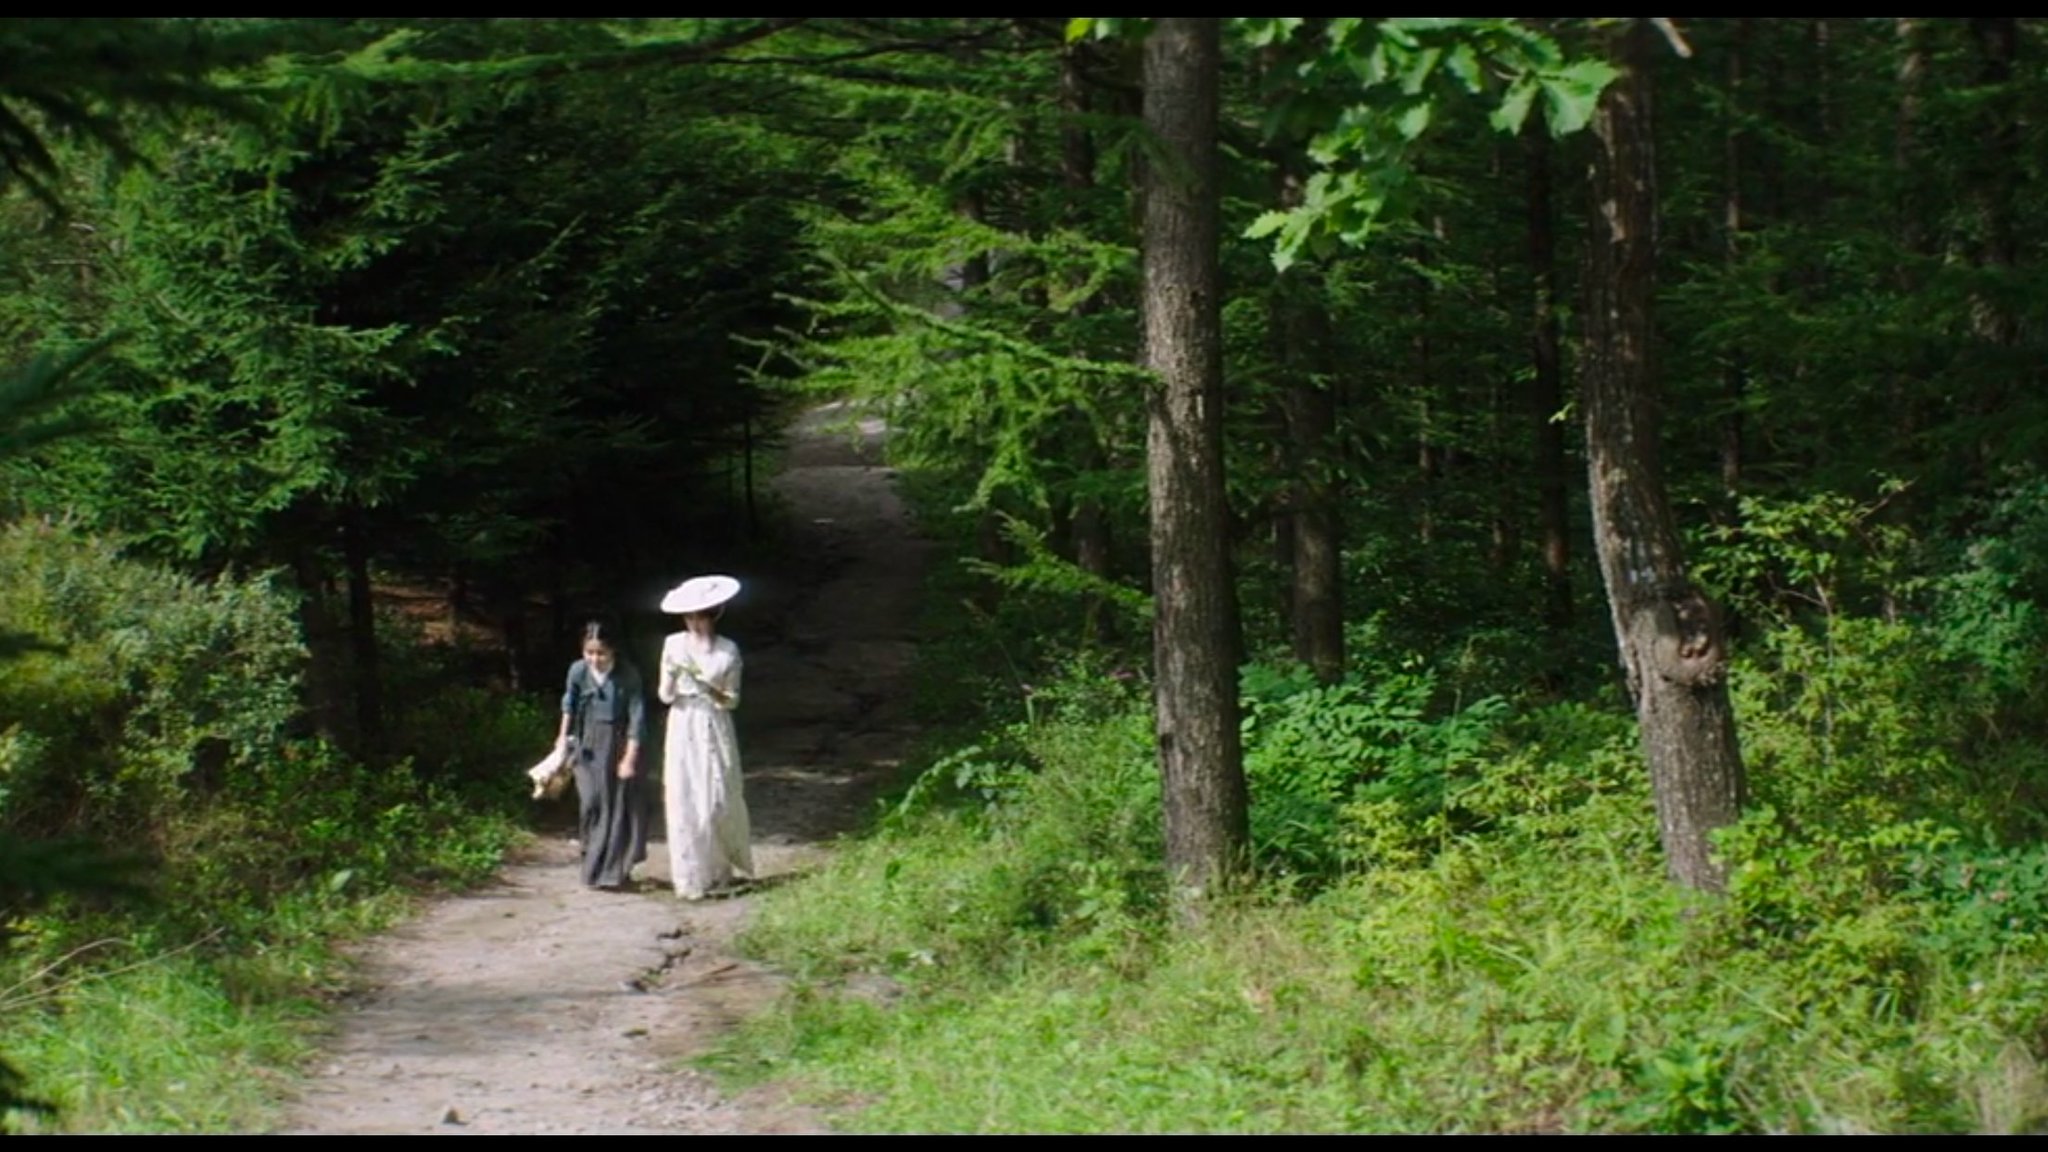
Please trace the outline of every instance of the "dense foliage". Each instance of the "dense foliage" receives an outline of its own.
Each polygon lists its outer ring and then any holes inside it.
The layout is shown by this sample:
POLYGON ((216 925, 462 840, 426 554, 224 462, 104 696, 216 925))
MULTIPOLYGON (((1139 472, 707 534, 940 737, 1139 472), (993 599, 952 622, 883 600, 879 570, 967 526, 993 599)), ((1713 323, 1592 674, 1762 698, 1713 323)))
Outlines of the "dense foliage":
MULTIPOLYGON (((753 1022, 715 1063, 742 1081, 778 1076, 883 1131, 2037 1131, 2048 1116, 2048 1081, 2038 1047, 2048 946, 2048 858, 2041 849, 2039 688, 1982 676, 2006 659, 1959 600, 1915 623, 1844 617, 1820 634, 1790 622, 1762 629, 1735 671, 1735 694, 1754 771, 1754 809, 1719 841, 1731 874, 1727 896, 1702 904, 1663 879, 1650 799, 1627 715, 1610 704, 1504 698, 1497 669, 1467 653, 1434 657, 1370 630, 1358 637, 1353 677, 1324 686, 1298 666, 1259 660, 1244 670, 1254 838, 1265 883, 1194 931, 1169 930, 1145 692, 1127 672, 1090 662, 1028 685, 989 686, 991 706, 1016 718, 974 736, 943 737, 873 835, 761 911, 749 943, 797 975, 781 1011, 753 1022)), ((932 666, 951 699, 963 660, 953 651, 932 666)), ((1967 569, 1935 581, 1952 595, 1988 577, 1967 569)))
MULTIPOLYGON (((0 691, 0 841, 11 853, 0 869, 29 883, 0 886, 8 919, 4 1039, 10 1053, 27 1057, 29 1095, 57 1106, 68 1123, 143 1129, 244 1126, 266 1106, 262 1086, 306 1041, 280 1024, 334 976, 327 940, 388 918, 401 892, 427 882, 469 883, 488 875, 516 828, 516 794, 490 784, 529 747, 547 717, 530 702, 502 701, 464 717, 469 765, 441 758, 366 764, 300 731, 299 671, 305 655, 292 606, 272 581, 224 576, 204 582, 134 559, 70 527, 26 520, 0 533, 0 619, 36 640, 9 662, 0 691), (82 847, 117 844, 119 856, 82 847)), ((407 721, 441 723, 453 692, 420 691, 407 721)))
POLYGON ((0 1077, 0 1105, 39 1100, 77 1127, 234 1128, 257 1122, 306 1037, 287 1022, 334 979, 329 940, 382 922, 421 886, 486 876, 526 808, 510 776, 552 729, 551 699, 527 687, 535 665, 553 677, 570 615, 614 609, 652 572, 695 560, 647 540, 682 535, 705 555, 755 529, 751 466, 775 411, 747 345, 793 314, 773 294, 801 283, 794 240, 808 144, 766 114, 801 115, 776 75, 718 81, 674 63, 719 37, 716 27, 519 21, 10 21, 0 22, 0 157, 18 187, 0 206, 12 226, 0 254, 0 342, 18 367, 0 385, 0 660, 0 912, 9 926, 0 1041, 25 1073, 0 1077), (781 171, 786 200, 752 194, 781 171))
POLYGON ((810 980, 727 1059, 737 1069, 793 1068, 868 1103, 866 1124, 899 1128, 2025 1130, 2048 1116, 2042 1008, 2048 548, 2043 396, 2043 24, 2020 18, 1231 20, 1222 27, 1217 323, 1231 616, 1249 798, 1248 881, 1203 924, 1174 917, 1157 761, 1151 473, 1189 462, 1158 442, 1144 316, 1143 206, 1182 174, 1145 127, 1147 20, 940 18, 0 20, 0 590, 0 896, 11 932, 0 1096, 50 1096, 82 1125, 232 1127, 220 1086, 290 1054, 289 1032, 206 1043, 140 1032, 121 1061, 191 1047, 189 1065, 80 1072, 62 1045, 147 981, 172 1021, 245 1021, 322 980, 317 941, 386 907, 375 893, 480 874, 507 829, 470 790, 547 728, 541 694, 580 614, 626 605, 764 529, 755 469, 790 406, 825 395, 883 412, 929 533, 950 551, 924 640, 931 747, 876 835, 767 907, 755 943, 810 980), (1701 682, 1732 702, 1747 790, 1738 821, 1712 835, 1718 898, 1666 885, 1653 792, 1614 643, 1642 605, 1600 570, 1581 421, 1596 379, 1649 422, 1629 464, 1713 649, 1701 682), (1612 205, 1627 186, 1653 195, 1656 245, 1617 265, 1612 205), (1615 374, 1617 290, 1654 338, 1615 374), (81 843, 129 848, 127 871, 81 843), (901 997, 861 1000, 877 971, 901 997))
MULTIPOLYGON (((1226 67, 1227 210, 1245 231, 1278 234, 1293 265, 1276 276, 1265 243, 1225 243, 1228 457, 1247 651, 1242 683, 1256 888, 1216 924, 1169 931, 1143 675, 1142 389, 1116 383, 1136 347, 1138 287, 1065 262, 1133 239, 1128 42, 1116 34, 1063 47, 1036 77, 1008 62, 929 120, 948 164, 899 146, 858 173, 893 210, 840 216, 820 235, 849 289, 817 308, 829 322, 799 353, 821 385, 865 388, 901 422, 905 457, 934 478, 933 529, 997 582, 968 619, 940 609, 934 699, 987 720, 932 746, 930 764, 881 833, 766 914, 754 942, 809 980, 727 1057, 734 1070, 811 1079, 881 1129, 2032 1130, 2042 1123, 2040 852, 2043 783, 2039 390, 2032 387, 2041 225, 2023 192, 2042 168, 2030 121, 2041 29, 2028 20, 1726 20, 1660 25, 1654 44, 1660 465, 1694 578, 1721 608, 1749 805, 1714 841, 1727 895, 1700 908, 1659 883, 1657 831, 1587 539, 1583 465, 1557 427, 1576 418, 1570 340, 1596 234, 1585 226, 1587 140, 1494 134, 1517 110, 1432 87, 1445 20, 1365 37, 1355 22, 1244 21, 1249 47, 1226 67), (1343 668, 1302 642, 1302 533, 1318 500, 1342 520, 1343 668), (1329 130, 1330 76, 1358 77, 1370 94, 1329 130), (1299 405, 1320 394, 1331 413, 1318 431, 1299 405), (998 669, 975 694, 958 669, 998 669)), ((1570 128, 1598 72, 1557 62, 1540 118, 1570 128)), ((1586 29, 1548 26, 1570 52, 1601 49, 1586 29)), ((916 130, 905 107, 886 120, 892 139, 916 130)))

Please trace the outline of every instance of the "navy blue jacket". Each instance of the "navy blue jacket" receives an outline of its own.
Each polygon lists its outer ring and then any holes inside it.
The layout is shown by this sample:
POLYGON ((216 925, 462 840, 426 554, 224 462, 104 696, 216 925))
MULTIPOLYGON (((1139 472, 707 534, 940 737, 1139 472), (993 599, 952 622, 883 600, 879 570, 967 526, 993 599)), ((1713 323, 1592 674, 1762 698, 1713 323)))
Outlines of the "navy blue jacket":
POLYGON ((590 718, 625 723, 627 737, 637 743, 644 742, 645 694, 642 681, 636 669, 624 660, 615 661, 611 675, 600 686, 589 673, 586 661, 579 659, 569 667, 561 709, 564 713, 575 717, 580 707, 589 709, 590 718))

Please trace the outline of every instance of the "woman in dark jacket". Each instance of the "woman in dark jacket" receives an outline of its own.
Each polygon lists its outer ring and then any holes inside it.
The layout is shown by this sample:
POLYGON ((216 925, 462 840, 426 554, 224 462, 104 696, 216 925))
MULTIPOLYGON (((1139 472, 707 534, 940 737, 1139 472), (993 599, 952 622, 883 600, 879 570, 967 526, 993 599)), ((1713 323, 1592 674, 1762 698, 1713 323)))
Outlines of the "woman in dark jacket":
POLYGON ((639 755, 644 733, 644 686, 636 669, 620 656, 616 631, 600 621, 590 621, 583 631, 582 658, 571 665, 566 680, 558 747, 574 739, 573 747, 567 747, 579 796, 583 884, 595 888, 613 890, 629 887, 633 867, 645 860, 646 823, 639 755))

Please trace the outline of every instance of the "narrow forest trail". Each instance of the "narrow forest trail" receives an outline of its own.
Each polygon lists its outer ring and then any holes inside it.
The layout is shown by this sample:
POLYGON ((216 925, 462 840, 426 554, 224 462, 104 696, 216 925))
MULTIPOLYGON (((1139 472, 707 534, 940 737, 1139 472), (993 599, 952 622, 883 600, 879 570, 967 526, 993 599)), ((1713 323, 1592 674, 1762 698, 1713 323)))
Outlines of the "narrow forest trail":
MULTIPOLYGON (((282 1134, 743 1133, 824 1131, 824 1119, 766 1095, 727 1098, 681 1062, 777 994, 776 976, 738 957, 731 946, 755 899, 747 895, 686 905, 668 893, 665 844, 651 843, 643 892, 615 895, 581 888, 572 844, 555 835, 503 870, 495 886, 433 904, 362 951, 363 993, 338 1015, 334 1036, 284 1119, 282 1134)), ((796 571, 760 574, 725 622, 746 656, 744 702, 738 715, 757 866, 766 884, 792 877, 819 858, 824 840, 859 823, 907 745, 916 599, 927 553, 878 458, 880 427, 865 425, 858 441, 833 427, 842 413, 828 406, 798 421, 775 491, 794 519, 796 571)))

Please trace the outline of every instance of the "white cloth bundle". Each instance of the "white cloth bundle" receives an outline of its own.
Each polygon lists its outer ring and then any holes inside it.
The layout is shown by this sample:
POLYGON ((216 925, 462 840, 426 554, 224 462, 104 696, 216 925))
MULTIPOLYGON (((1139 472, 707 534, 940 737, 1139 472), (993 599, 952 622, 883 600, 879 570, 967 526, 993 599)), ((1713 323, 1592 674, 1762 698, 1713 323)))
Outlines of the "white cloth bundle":
POLYGON ((564 791, 571 779, 568 750, 574 743, 572 738, 554 749, 526 772, 533 784, 532 799, 553 799, 564 791))

